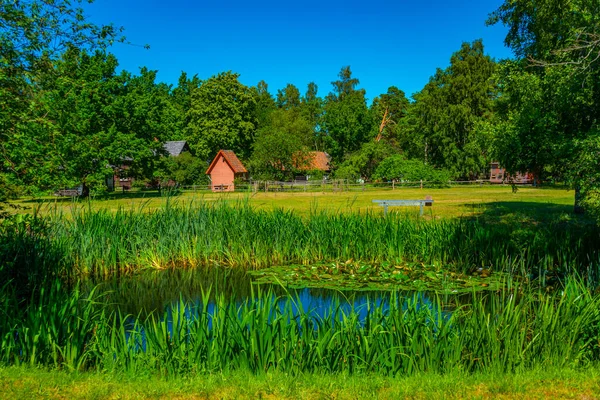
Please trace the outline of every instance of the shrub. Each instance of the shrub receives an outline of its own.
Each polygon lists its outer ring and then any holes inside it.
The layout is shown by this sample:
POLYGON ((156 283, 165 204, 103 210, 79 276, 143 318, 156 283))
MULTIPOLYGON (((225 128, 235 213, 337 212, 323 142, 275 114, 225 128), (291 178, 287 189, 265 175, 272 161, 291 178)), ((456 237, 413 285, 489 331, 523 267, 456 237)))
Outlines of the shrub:
POLYGON ((450 172, 442 169, 437 169, 419 160, 413 159, 406 159, 400 155, 396 155, 387 158, 380 163, 373 176, 376 179, 387 181, 391 180, 395 180, 403 182, 409 181, 410 182, 423 180, 436 185, 446 185, 451 178, 450 172))

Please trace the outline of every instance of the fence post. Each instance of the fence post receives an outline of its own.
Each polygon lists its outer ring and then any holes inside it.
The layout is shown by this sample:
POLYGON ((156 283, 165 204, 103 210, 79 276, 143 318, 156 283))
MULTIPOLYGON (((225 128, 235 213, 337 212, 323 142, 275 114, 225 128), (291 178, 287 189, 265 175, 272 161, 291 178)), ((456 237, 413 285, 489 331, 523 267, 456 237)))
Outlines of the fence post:
POLYGON ((395 190, 395 180, 392 180, 392 190, 395 190))
POLYGON ((423 189, 423 181, 421 178, 420 183, 420 188, 423 189))

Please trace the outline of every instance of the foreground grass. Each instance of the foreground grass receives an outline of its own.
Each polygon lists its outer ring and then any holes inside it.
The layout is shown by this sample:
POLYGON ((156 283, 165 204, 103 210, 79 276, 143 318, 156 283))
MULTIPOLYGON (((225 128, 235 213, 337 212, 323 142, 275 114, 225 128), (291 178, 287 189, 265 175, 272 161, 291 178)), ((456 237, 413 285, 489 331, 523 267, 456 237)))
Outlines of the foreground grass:
POLYGON ((17 367, 0 367, 0 399, 40 398, 49 399, 174 399, 346 399, 369 398, 389 399, 408 398, 416 399, 431 398, 457 399, 466 398, 489 399, 591 399, 600 398, 600 370, 596 367, 577 370, 571 369, 542 369, 529 371, 521 374, 476 374, 468 375, 457 372, 445 375, 429 374, 407 377, 388 378, 375 374, 354 376, 323 374, 308 374, 293 376, 277 372, 260 375, 255 375, 243 372, 189 376, 167 379, 150 376, 130 376, 96 373, 74 373, 17 367))
MULTIPOLYGON (((438 189, 399 188, 394 190, 388 189, 371 189, 366 191, 286 193, 282 192, 234 193, 184 192, 170 199, 184 205, 191 202, 249 199, 249 203, 253 208, 267 210, 282 209, 305 215, 315 210, 334 212, 363 212, 367 210, 376 210, 382 212, 380 207, 371 202, 375 199, 421 199, 430 194, 434 200, 434 206, 427 210, 427 216, 435 218, 481 216, 479 215, 502 216, 513 214, 526 214, 534 219, 545 218, 557 218, 572 212, 574 192, 559 188, 544 188, 522 187, 514 194, 509 186, 469 186, 438 189)), ((69 212, 72 208, 84 205, 94 210, 142 209, 148 212, 165 206, 166 196, 161 197, 157 192, 134 192, 125 194, 115 193, 105 198, 88 201, 72 201, 71 199, 50 197, 37 199, 22 199, 14 203, 24 208, 19 212, 32 212, 37 206, 43 214, 56 210, 69 212)), ((405 208, 394 208, 395 212, 418 214, 418 206, 405 208)))

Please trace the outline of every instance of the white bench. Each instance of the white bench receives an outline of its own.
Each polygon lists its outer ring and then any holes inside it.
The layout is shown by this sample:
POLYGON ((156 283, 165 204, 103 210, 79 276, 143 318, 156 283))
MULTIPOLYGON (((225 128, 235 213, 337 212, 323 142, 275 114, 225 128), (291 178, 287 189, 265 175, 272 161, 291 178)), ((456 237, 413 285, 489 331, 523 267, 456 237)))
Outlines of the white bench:
POLYGON ((80 192, 76 189, 61 189, 63 190, 59 190, 54 193, 55 196, 68 197, 74 197, 79 196, 80 192))
POLYGON ((432 206, 433 202, 432 197, 428 196, 423 200, 372 200, 373 203, 376 203, 384 208, 384 216, 387 216, 388 208, 390 206, 420 206, 420 216, 422 216, 424 212, 424 206, 432 206))

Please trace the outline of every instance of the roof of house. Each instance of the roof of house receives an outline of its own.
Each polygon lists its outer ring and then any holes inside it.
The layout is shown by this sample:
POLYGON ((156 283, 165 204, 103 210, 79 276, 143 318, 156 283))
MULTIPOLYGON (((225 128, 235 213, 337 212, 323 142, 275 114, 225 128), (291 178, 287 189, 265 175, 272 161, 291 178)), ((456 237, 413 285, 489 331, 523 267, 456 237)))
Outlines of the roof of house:
POLYGON ((179 156, 183 151, 188 150, 187 142, 185 141, 168 141, 163 144, 164 148, 170 156, 179 156))
POLYGON ((305 171, 315 170, 326 171, 331 171, 330 162, 331 158, 326 152, 316 151, 309 151, 311 152, 304 153, 303 162, 295 161, 294 163, 298 169, 305 171))
POLYGON ((331 157, 325 152, 318 151, 309 152, 312 156, 311 165, 311 169, 315 170, 328 171, 330 170, 330 163, 331 157))
POLYGON ((220 150, 215 157, 208 168, 205 174, 210 174, 220 156, 221 154, 227 163, 234 173, 247 173, 247 170, 232 150, 220 150))

